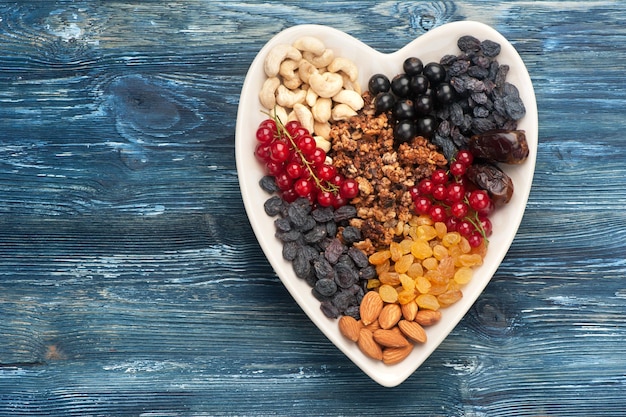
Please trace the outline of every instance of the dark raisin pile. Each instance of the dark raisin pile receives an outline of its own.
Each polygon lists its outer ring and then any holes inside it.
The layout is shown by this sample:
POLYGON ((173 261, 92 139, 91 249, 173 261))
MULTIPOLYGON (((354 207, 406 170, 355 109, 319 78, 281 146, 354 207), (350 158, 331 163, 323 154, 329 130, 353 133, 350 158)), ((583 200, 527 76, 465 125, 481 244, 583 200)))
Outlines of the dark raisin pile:
MULTIPOLYGON (((362 239, 360 230, 348 225, 348 221, 356 216, 356 209, 349 204, 335 209, 331 207, 312 207, 308 199, 300 198, 289 204, 278 196, 272 196, 264 204, 265 213, 275 218, 276 237, 283 243, 282 257, 291 262, 296 276, 304 280, 311 286, 313 295, 320 301, 320 308, 327 317, 334 318, 345 315, 359 319, 359 305, 365 293, 367 280, 375 277, 376 271, 362 251, 351 245, 362 239)), ((270 180, 263 178, 260 185, 267 191, 274 190, 270 180)))
POLYGON ((517 121, 525 115, 525 108, 517 87, 506 81, 510 66, 499 64, 496 58, 499 54, 501 48, 499 44, 490 40, 481 41, 472 36, 463 36, 456 42, 462 53, 458 55, 445 55, 439 62, 446 69, 448 81, 454 91, 454 98, 451 103, 438 109, 436 113, 439 123, 431 140, 442 148, 446 156, 455 153, 458 148, 465 148, 471 136, 496 129, 513 130, 517 129, 517 121))

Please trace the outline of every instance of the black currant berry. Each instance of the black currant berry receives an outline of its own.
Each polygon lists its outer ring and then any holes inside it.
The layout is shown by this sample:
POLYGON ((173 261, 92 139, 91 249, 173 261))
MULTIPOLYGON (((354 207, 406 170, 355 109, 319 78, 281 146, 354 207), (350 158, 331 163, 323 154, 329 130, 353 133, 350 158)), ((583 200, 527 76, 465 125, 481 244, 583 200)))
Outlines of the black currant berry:
POLYGON ((416 127, 417 134, 422 136, 426 138, 430 138, 437 127, 437 122, 435 118, 431 116, 425 116, 417 120, 416 127))
POLYGON ((406 59, 403 63, 403 69, 406 74, 410 76, 413 76, 421 73, 424 67, 422 62, 419 58, 415 57, 411 57, 406 59))
POLYGON ((426 115, 430 113, 434 110, 434 102, 433 97, 429 95, 424 94, 415 98, 414 103, 415 110, 418 115, 426 115))
POLYGON ((396 102, 393 113, 394 117, 398 120, 402 120, 411 119, 415 118, 416 113, 414 107, 412 100, 407 99, 405 100, 401 100, 396 102))
POLYGON ((432 62, 425 65, 423 70, 423 74, 427 77, 432 85, 436 85, 442 82, 446 79, 446 73, 445 68, 441 65, 435 62, 432 62))
POLYGON ((382 92, 388 92, 391 86, 390 80, 383 74, 374 74, 369 80, 368 85, 368 89, 370 93, 374 96, 382 92))
POLYGON ((435 91, 437 103, 440 105, 445 105, 449 103, 453 100, 454 96, 454 91, 450 84, 446 83, 442 83, 437 86, 435 91))
POLYGON ((391 110, 395 107, 396 100, 393 94, 389 92, 382 92, 377 95, 374 100, 375 111, 377 115, 378 114, 391 110))
POLYGON ((416 125, 413 121, 409 120, 400 120, 396 125, 394 129, 394 137, 396 142, 399 143, 406 142, 410 140, 417 135, 417 129, 416 125))
POLYGON ((410 77, 405 74, 398 74, 392 79, 391 84, 391 90, 397 97, 404 98, 408 97, 410 92, 410 87, 409 85, 410 81, 410 77))
POLYGON ((411 95, 415 97, 419 95, 423 94, 427 91, 429 86, 429 82, 425 75, 419 74, 412 77, 410 81, 410 89, 411 95))

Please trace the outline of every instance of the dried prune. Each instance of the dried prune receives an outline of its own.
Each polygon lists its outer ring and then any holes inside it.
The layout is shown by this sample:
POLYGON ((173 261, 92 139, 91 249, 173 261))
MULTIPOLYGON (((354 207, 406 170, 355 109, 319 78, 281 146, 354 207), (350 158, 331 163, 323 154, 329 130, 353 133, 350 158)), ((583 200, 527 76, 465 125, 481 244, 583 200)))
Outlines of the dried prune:
POLYGON ((497 162, 502 162, 510 164, 519 164, 525 161, 529 154, 529 149, 524 130, 491 130, 471 137, 469 143, 469 149, 475 157, 497 162))
POLYGON ((496 206, 500 206, 509 202, 513 194, 514 188, 513 183, 510 177, 495 165, 486 163, 473 163, 468 169, 466 174, 469 180, 475 184, 480 188, 488 192, 493 202, 496 206))

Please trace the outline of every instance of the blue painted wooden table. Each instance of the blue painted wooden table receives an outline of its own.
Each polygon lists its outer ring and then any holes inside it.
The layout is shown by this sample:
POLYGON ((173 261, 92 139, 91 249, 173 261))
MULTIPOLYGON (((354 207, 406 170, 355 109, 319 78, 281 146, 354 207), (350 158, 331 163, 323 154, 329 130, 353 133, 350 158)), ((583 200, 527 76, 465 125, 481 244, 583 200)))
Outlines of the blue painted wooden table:
POLYGON ((164 2, 88 1, 4 2, 0 3, 0 416, 457 416, 626 416, 626 256, 626 142, 623 135, 626 106, 626 12, 620 2, 594 1, 543 2, 499 1, 274 2, 189 0, 164 2), (244 212, 234 162, 234 133, 238 98, 247 69, 259 49, 278 31, 299 23, 321 23, 341 29, 384 52, 392 52, 433 27, 466 18, 490 24, 515 44, 535 83, 540 123, 536 173, 525 217, 509 253, 483 295, 437 351, 401 386, 385 389, 368 378, 322 335, 287 293, 262 254, 244 212))

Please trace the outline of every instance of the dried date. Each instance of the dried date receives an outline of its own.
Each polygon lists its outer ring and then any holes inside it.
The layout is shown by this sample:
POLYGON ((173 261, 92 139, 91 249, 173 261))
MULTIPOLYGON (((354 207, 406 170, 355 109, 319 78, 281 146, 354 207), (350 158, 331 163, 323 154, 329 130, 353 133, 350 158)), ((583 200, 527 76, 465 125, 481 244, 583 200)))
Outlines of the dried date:
POLYGON ((471 137, 469 143, 469 149, 475 157, 495 162, 501 162, 509 164, 521 164, 526 160, 529 154, 529 149, 524 130, 491 130, 471 137))
POLYGON ((514 192, 514 186, 510 177, 496 166, 488 163, 473 163, 468 169, 466 174, 469 180, 482 189, 488 192, 495 206, 500 206, 509 202, 514 192))

